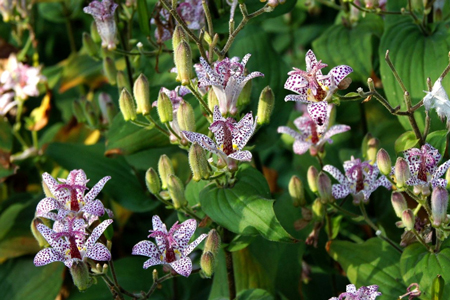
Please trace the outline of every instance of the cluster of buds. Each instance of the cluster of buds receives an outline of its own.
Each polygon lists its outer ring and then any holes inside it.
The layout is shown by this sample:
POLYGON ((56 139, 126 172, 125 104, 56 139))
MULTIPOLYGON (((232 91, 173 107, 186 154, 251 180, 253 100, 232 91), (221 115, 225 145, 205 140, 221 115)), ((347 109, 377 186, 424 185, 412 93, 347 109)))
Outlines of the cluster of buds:
POLYGON ((203 252, 201 257, 200 264, 202 271, 202 273, 205 277, 210 278, 212 277, 217 261, 217 256, 220 249, 221 244, 221 240, 219 235, 215 229, 212 229, 208 234, 204 246, 203 252))
POLYGON ((150 100, 150 92, 148 79, 143 74, 139 74, 141 75, 135 80, 133 87, 133 97, 130 93, 127 88, 123 88, 119 100, 119 104, 120 110, 123 116, 125 121, 132 121, 136 120, 138 114, 149 115, 152 108, 152 104, 150 100))

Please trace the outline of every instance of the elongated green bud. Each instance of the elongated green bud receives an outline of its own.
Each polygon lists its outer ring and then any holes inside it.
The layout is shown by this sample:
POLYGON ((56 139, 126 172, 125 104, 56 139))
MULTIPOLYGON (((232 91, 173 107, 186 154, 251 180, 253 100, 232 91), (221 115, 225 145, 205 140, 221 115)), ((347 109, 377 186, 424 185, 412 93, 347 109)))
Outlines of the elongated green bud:
POLYGON ((397 217, 401 218, 404 210, 407 209, 407 203, 402 193, 400 192, 393 192, 391 196, 391 202, 397 217))
POLYGON ((299 177, 298 177, 294 175, 294 176, 291 177, 288 187, 289 193, 292 199, 293 203, 295 207, 301 206, 302 207, 306 205, 306 202, 304 188, 303 184, 299 177))
POLYGON ((172 121, 173 119, 173 108, 172 103, 169 97, 162 91, 161 92, 160 90, 159 95, 157 102, 157 110, 159 118, 162 123, 167 123, 172 121))
POLYGON ((182 40, 179 44, 175 50, 175 64, 177 68, 179 79, 182 85, 189 85, 192 77, 193 79, 193 71, 192 56, 191 49, 189 45, 186 41, 182 40))
POLYGON ((33 235, 41 248, 49 246, 48 242, 47 241, 37 229, 37 225, 39 224, 43 224, 49 226, 50 226, 50 222, 46 221, 48 222, 43 221, 46 219, 41 219, 40 217, 36 217, 32 220, 31 225, 31 230, 33 235))
POLYGON ((83 32, 82 42, 83 40, 83 46, 86 50, 89 56, 96 57, 98 53, 98 48, 96 44, 93 40, 90 34, 86 32, 83 32))
POLYGON ((172 199, 174 207, 177 210, 187 205, 187 201, 184 194, 185 190, 184 185, 180 179, 176 176, 172 174, 168 176, 167 181, 167 185, 169 194, 172 199))
POLYGON ((412 230, 414 227, 415 221, 415 217, 411 209, 407 209, 402 212, 402 222, 406 229, 408 230, 412 230))
POLYGON ((92 285, 92 279, 89 274, 89 269, 87 265, 84 261, 75 259, 73 262, 72 267, 69 269, 74 283, 80 291, 84 291, 92 285))
POLYGON ((150 114, 151 109, 152 105, 150 101, 150 93, 149 84, 147 79, 144 74, 140 74, 140 76, 138 77, 134 83, 133 90, 134 97, 136 101, 137 105, 137 113, 141 113, 142 115, 146 115, 150 114))
POLYGON ((392 166, 391 160, 389 155, 385 149, 381 148, 378 152, 377 155, 377 165, 380 171, 380 173, 386 176, 389 176, 390 172, 391 172, 392 166))
POLYGON ((307 179, 310 190, 314 193, 316 193, 318 190, 317 183, 318 173, 317 169, 313 166, 310 166, 307 173, 307 179))
POLYGON ((152 272, 152 277, 154 282, 158 280, 159 278, 158 272, 155 268, 152 272))
POLYGON ((92 22, 91 25, 90 30, 90 34, 92 38, 92 39, 95 43, 99 43, 101 42, 101 38, 98 32, 97 27, 95 22, 92 22))
POLYGON ((319 198, 317 198, 313 203, 312 205, 313 219, 317 221, 319 221, 323 220, 325 213, 325 207, 323 203, 321 202, 319 198))
POLYGON ((161 183, 158 175, 154 169, 153 168, 149 168, 146 172, 145 177, 146 185, 149 191, 153 194, 158 194, 161 190, 161 183))
POLYGON ((449 189, 450 187, 450 168, 448 169, 447 170, 445 176, 445 180, 447 181, 447 185, 446 188, 449 189))
POLYGON ((72 104, 73 112, 78 122, 81 123, 86 122, 86 116, 84 111, 82 102, 78 99, 72 102, 72 104))
POLYGON ((213 89, 210 89, 207 96, 209 110, 214 111, 214 107, 217 106, 219 106, 219 102, 217 97, 213 89))
POLYGON ((434 280, 433 280, 431 292, 431 299, 434 300, 443 300, 443 294, 445 286, 445 282, 441 275, 439 273, 434 280))
POLYGON ((372 78, 368 78, 367 81, 368 86, 370 91, 373 91, 371 92, 375 91, 375 88, 374 83, 372 78))
POLYGON ((125 121, 134 120, 136 119, 136 106, 134 101, 128 90, 124 89, 123 89, 119 99, 119 104, 120 110, 123 116, 125 121))
POLYGON ((262 91, 259 98, 258 108, 257 117, 258 115, 257 123, 260 125, 264 124, 268 124, 270 121, 270 117, 272 113, 274 106, 274 94, 272 90, 269 86, 266 86, 262 91))
POLYGON ((318 176, 317 183, 318 192, 320 197, 320 199, 324 204, 327 203, 334 201, 334 200, 332 196, 332 187, 330 178, 324 173, 320 172, 318 176))
POLYGON ((189 152, 189 164, 193 175, 192 179, 197 182, 201 180, 201 179, 205 179, 209 178, 210 174, 208 162, 206 156, 202 147, 196 143, 195 143, 191 145, 189 152))
POLYGON ((205 42, 209 45, 211 45, 213 41, 212 37, 211 37, 207 31, 203 31, 204 33, 203 37, 205 42))
POLYGON ((406 186, 406 182, 410 177, 410 172, 408 164, 404 158, 400 157, 396 161, 394 173, 396 178, 396 184, 398 188, 402 188, 406 186))
POLYGON ((252 86, 252 80, 249 80, 244 86, 241 92, 238 97, 237 102, 236 102, 238 106, 243 106, 249 103, 250 103, 250 99, 252 86))
POLYGON ((215 257, 213 253, 209 251, 205 252, 204 251, 201 257, 200 264, 202 271, 205 276, 205 277, 209 278, 213 275, 215 266, 215 257))
POLYGON ((121 71, 117 71, 117 73, 116 80, 119 93, 119 95, 124 88, 125 88, 129 91, 131 91, 131 87, 129 82, 127 78, 126 77, 124 72, 120 70, 121 71))
POLYGON ((215 255, 217 255, 219 250, 220 250, 221 240, 220 236, 216 230, 215 229, 211 229, 213 230, 210 230, 207 237, 205 241, 204 248, 204 252, 210 251, 211 252, 215 255))
POLYGON ((169 175, 175 174, 174 169, 170 160, 166 154, 162 155, 161 156, 158 163, 158 172, 160 176, 162 189, 167 189, 167 180, 169 175))
POLYGON ((438 186, 433 189, 431 197, 431 205, 433 225, 435 226, 439 226, 443 223, 447 222, 447 218, 448 198, 448 192, 445 188, 438 186))
POLYGON ((108 80, 111 85, 115 85, 116 84, 117 70, 115 65, 115 61, 110 57, 105 57, 103 61, 103 69, 106 76, 108 80))
POLYGON ((172 38, 172 45, 174 50, 177 49, 177 48, 181 42, 182 41, 187 41, 187 35, 184 29, 179 25, 177 25, 174 30, 172 38))
POLYGON ((179 107, 177 111, 177 118, 179 127, 181 131, 188 131, 195 132, 196 130, 195 118, 194 111, 192 107, 189 103, 185 101, 181 101, 179 107))
POLYGON ((367 147, 367 158, 370 162, 370 164, 374 164, 375 162, 378 149, 379 145, 379 140, 376 138, 373 138, 369 139, 367 147))
POLYGON ((85 113, 87 121, 88 124, 92 127, 97 127, 99 122, 98 118, 92 103, 89 101, 85 101, 85 113))

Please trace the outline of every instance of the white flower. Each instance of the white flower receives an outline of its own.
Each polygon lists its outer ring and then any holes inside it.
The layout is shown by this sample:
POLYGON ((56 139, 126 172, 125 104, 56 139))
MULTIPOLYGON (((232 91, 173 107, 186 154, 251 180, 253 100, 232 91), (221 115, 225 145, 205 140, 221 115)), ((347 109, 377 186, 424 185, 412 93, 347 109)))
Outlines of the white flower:
POLYGON ((439 117, 442 121, 447 117, 447 128, 450 128, 450 103, 449 98, 442 84, 442 77, 439 77, 437 81, 434 84, 431 92, 426 91, 424 92, 428 94, 423 98, 423 103, 427 111, 434 107, 439 117))

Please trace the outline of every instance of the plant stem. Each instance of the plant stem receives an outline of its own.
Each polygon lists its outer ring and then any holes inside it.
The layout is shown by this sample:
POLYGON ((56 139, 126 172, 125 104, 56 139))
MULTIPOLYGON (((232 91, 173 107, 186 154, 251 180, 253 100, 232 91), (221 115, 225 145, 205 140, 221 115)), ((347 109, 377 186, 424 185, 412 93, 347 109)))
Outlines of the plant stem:
POLYGON ((433 249, 426 243, 425 242, 423 239, 414 228, 411 231, 415 236, 420 243, 430 252, 433 252, 433 249))
MULTIPOLYGON (((225 249, 226 262, 227 276, 228 284, 229 298, 230 300, 234 300, 236 297, 236 292, 235 279, 233 265, 233 260, 232 253, 228 251, 225 249)), ((231 234, 225 227, 224 230, 224 242, 228 244, 231 240, 230 236, 231 234)))
POLYGON ((368 13, 373 13, 379 15, 402 15, 402 12, 384 11, 379 8, 367 9, 362 7, 358 5, 353 2, 350 2, 350 4, 359 10, 368 13))
POLYGON ((361 216, 348 211, 339 206, 335 203, 334 202, 329 204, 341 212, 348 216, 352 218, 356 218, 361 217, 361 216))
POLYGON ((193 83, 192 84, 192 80, 189 85, 187 87, 197 99, 203 107, 208 114, 208 115, 212 116, 213 114, 211 110, 209 108, 207 104, 202 98, 201 96, 196 90, 193 83))
POLYGON ((156 128, 162 133, 169 137, 170 137, 170 133, 158 124, 157 124, 156 120, 152 119, 154 118, 150 116, 152 115, 147 115, 145 116, 147 120, 148 120, 152 123, 153 123, 156 128))

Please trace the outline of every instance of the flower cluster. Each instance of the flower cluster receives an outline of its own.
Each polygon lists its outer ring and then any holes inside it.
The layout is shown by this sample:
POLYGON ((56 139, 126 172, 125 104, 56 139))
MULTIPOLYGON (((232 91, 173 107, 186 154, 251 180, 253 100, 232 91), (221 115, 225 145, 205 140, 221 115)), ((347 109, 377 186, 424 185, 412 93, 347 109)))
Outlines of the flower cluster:
POLYGON ((346 292, 339 295, 339 297, 333 297, 328 300, 375 300, 378 296, 382 295, 381 292, 378 292, 378 286, 376 285, 367 286, 367 287, 364 286, 360 287, 357 291, 355 285, 351 284, 350 284, 346 286, 346 292))

